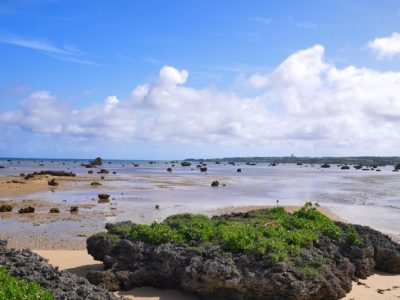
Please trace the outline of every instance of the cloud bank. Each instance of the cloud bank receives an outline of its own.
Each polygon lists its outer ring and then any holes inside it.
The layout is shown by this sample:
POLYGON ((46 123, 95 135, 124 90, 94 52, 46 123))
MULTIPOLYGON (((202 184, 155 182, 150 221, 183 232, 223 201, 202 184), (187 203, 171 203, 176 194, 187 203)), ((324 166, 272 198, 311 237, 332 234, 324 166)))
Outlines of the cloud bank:
POLYGON ((136 86, 128 97, 121 99, 113 95, 96 104, 78 110, 67 106, 48 91, 37 91, 20 103, 18 109, 0 114, 0 124, 38 133, 43 133, 76 138, 127 141, 171 142, 195 145, 220 145, 270 147, 298 147, 332 149, 348 149, 349 155, 365 149, 365 153, 388 153, 396 151, 400 135, 400 72, 380 72, 372 69, 351 67, 339 68, 324 58, 324 46, 316 45, 310 48, 296 52, 286 59, 269 74, 254 74, 241 79, 243 84, 254 89, 256 96, 244 97, 232 92, 221 91, 211 88, 198 89, 187 86, 188 71, 165 66, 161 69, 157 79, 151 82, 136 86))
POLYGON ((386 37, 384 37, 376 38, 368 43, 368 47, 376 54, 378 58, 383 59, 388 59, 400 54, 400 34, 396 32, 393 32, 390 36, 386 37))

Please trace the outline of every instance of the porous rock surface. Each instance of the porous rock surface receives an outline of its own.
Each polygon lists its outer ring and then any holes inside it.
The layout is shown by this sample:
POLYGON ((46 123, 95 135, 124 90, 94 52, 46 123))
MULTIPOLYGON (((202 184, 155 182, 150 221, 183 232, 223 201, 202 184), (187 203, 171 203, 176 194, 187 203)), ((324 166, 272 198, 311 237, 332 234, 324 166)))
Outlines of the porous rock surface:
POLYGON ((66 300, 113 300, 120 299, 105 289, 91 284, 85 278, 77 276, 65 271, 60 271, 56 268, 48 264, 45 259, 29 250, 17 250, 6 248, 6 241, 0 241, 0 265, 6 268, 10 275, 20 279, 25 279, 29 281, 36 281, 44 289, 53 293, 55 299, 66 300))
MULTIPOLYGON (((94 235, 87 240, 87 251, 97 260, 103 261, 106 270, 89 273, 87 278, 94 284, 100 284, 111 290, 127 290, 135 287, 150 286, 161 288, 173 288, 208 299, 292 299, 299 300, 322 299, 340 299, 351 290, 353 280, 370 276, 375 270, 393 273, 400 273, 400 246, 381 233, 366 227, 354 225, 363 241, 362 246, 349 246, 342 242, 334 241, 322 235, 320 240, 311 247, 302 251, 301 255, 284 262, 273 262, 265 255, 251 255, 240 253, 235 254, 227 252, 218 245, 191 244, 179 245, 169 243, 158 245, 131 240, 127 235, 118 240, 109 239, 107 234, 94 235)), ((115 225, 107 223, 106 227, 109 231, 115 225)), ((344 224, 336 223, 344 228, 344 224)))

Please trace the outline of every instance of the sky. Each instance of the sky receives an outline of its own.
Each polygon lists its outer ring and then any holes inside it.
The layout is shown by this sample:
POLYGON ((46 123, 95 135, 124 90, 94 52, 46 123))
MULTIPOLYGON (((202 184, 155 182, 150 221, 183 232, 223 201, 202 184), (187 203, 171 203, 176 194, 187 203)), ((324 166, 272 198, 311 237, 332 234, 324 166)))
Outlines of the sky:
POLYGON ((400 2, 392 0, 332 0, 305 1, 171 0, 101 1, 69 0, 0 0, 0 157, 69 158, 88 158, 98 156, 117 159, 181 159, 191 157, 207 158, 237 156, 312 156, 399 155, 400 135, 400 2))

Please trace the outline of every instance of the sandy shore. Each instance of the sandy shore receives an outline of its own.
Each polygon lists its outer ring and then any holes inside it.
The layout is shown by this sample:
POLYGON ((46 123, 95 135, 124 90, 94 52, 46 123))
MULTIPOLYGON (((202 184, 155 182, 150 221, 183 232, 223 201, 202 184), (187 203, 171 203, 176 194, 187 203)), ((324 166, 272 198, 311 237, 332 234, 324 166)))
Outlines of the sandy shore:
MULTIPOLYGON (((373 275, 366 279, 354 284, 351 292, 343 299, 348 300, 372 300, 381 299, 389 300, 400 299, 400 275, 395 275, 379 273, 373 275)), ((49 260, 50 264, 57 266, 62 270, 66 270, 78 275, 84 276, 90 270, 102 270, 102 264, 95 260, 84 250, 33 250, 33 251, 49 260)), ((122 295, 130 299, 143 300, 198 300, 193 296, 187 295, 175 290, 164 290, 147 287, 133 289, 129 291, 122 291, 115 294, 122 295)))
MULTIPOLYGON (((84 250, 32 250, 36 253, 47 259, 52 266, 57 266, 61 270, 65 270, 80 276, 84 276, 89 270, 102 270, 103 264, 96 261, 84 250)), ((198 298, 184 294, 175 290, 165 290, 148 287, 141 288, 137 288, 129 291, 116 292, 117 295, 122 295, 128 299, 143 300, 197 300, 198 298)))

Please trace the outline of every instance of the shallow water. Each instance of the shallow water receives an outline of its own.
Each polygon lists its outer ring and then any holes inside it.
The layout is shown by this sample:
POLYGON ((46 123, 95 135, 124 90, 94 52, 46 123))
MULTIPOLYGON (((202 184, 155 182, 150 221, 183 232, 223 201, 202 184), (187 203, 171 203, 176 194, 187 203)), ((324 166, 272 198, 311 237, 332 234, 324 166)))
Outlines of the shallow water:
MULTIPOLYGON (((62 190, 43 192, 29 195, 29 199, 71 204, 78 203, 92 203, 96 200, 98 192, 111 194, 112 204, 119 210, 115 217, 108 217, 107 221, 125 220, 130 219, 134 221, 147 223, 162 219, 170 214, 181 212, 202 212, 221 207, 259 205, 275 205, 278 199, 280 205, 301 205, 308 201, 318 202, 327 207, 344 220, 369 226, 390 233, 400 234, 400 192, 398 188, 400 182, 400 173, 392 172, 393 166, 380 167, 381 171, 342 170, 334 164, 328 169, 320 169, 318 165, 313 166, 309 165, 281 164, 274 167, 264 164, 249 166, 243 163, 234 165, 209 163, 207 173, 201 173, 194 162, 191 167, 182 167, 177 162, 171 174, 166 171, 167 167, 171 167, 171 163, 159 162, 151 164, 147 161, 138 161, 139 167, 134 167, 132 161, 105 161, 101 167, 110 171, 101 187, 85 190, 62 190), (221 184, 227 185, 211 189, 210 183, 214 180, 219 180, 221 184), (153 209, 156 204, 160 206, 160 210, 153 209), (241 174, 236 172, 237 168, 242 168, 241 174)), ((78 175, 87 175, 88 170, 92 170, 96 173, 97 169, 87 169, 79 165, 84 161, 63 160, 46 160, 40 161, 24 160, 0 161, 0 165, 7 167, 0 170, 0 175, 15 175, 43 170, 61 170, 74 172, 78 175)), ((108 210, 111 204, 97 205, 97 210, 108 210)), ((101 181, 99 174, 92 174, 93 180, 101 181)), ((77 187, 84 184, 77 182, 77 187)), ((27 199, 27 195, 19 198, 27 199)), ((69 183, 72 187, 76 183, 69 183)))

